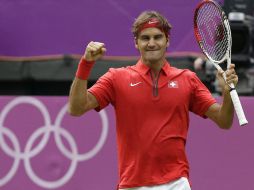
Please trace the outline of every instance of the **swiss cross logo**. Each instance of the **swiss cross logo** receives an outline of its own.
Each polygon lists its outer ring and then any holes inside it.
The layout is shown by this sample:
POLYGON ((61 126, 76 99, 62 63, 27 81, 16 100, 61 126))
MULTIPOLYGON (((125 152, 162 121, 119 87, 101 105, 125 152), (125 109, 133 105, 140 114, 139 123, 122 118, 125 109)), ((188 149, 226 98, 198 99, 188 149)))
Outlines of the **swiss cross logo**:
POLYGON ((176 81, 169 81, 168 86, 170 88, 178 88, 179 86, 178 87, 178 82, 176 81))

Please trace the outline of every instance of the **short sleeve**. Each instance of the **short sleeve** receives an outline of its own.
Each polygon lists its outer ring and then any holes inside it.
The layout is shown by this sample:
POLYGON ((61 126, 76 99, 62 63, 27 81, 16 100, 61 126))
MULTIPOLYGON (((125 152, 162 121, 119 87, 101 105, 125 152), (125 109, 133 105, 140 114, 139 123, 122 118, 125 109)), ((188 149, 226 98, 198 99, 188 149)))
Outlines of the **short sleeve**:
POLYGON ((194 72, 190 80, 191 80, 192 90, 193 88, 192 92, 190 104, 190 111, 202 117, 206 118, 205 114, 208 109, 212 104, 216 103, 216 101, 215 99, 207 88, 199 79, 194 72))
POLYGON ((95 108, 96 111, 99 111, 104 108, 110 103, 114 102, 114 96, 115 98, 114 91, 114 82, 113 84, 114 78, 114 69, 108 69, 110 70, 101 77, 98 80, 92 87, 88 89, 89 92, 95 96, 99 104, 99 107, 95 108))

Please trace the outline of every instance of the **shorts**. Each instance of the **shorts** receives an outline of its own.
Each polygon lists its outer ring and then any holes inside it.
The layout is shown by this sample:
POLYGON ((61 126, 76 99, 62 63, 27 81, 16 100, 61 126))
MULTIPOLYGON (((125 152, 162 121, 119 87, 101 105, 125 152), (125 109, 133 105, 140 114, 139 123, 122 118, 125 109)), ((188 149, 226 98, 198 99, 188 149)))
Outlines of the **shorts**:
POLYGON ((165 184, 150 186, 146 186, 133 188, 129 188, 119 189, 120 190, 191 190, 189 182, 187 178, 186 177, 182 177, 178 179, 165 184))

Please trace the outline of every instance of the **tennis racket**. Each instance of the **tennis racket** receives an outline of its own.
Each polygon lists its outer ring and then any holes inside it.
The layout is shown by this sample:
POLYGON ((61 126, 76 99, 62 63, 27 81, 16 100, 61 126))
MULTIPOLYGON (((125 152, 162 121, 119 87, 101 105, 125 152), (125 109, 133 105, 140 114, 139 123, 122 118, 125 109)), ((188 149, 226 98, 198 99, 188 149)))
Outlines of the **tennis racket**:
MULTIPOLYGON (((201 49, 211 63, 215 66, 217 70, 222 70, 219 64, 227 62, 227 68, 229 68, 231 61, 231 52, 232 42, 231 31, 229 23, 225 13, 224 12, 221 7, 217 2, 210 0, 205 0, 200 2, 197 7, 195 11, 194 18, 194 30, 196 39, 201 49)), ((229 84, 231 89, 230 93, 231 97, 238 119, 241 126, 247 124, 248 122, 246 118, 240 101, 234 85, 233 83, 229 84)), ((226 75, 224 71, 223 77, 226 79, 226 75)))

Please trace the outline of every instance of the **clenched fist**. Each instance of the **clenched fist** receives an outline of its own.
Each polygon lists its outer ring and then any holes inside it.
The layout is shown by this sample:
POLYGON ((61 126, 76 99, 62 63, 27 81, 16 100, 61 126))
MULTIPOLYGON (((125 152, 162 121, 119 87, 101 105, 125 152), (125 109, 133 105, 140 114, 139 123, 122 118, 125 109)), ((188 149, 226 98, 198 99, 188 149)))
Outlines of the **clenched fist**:
POLYGON ((84 54, 83 59, 85 59, 87 61, 95 61, 99 59, 105 54, 106 50, 105 45, 104 43, 91 41, 87 46, 84 54))

